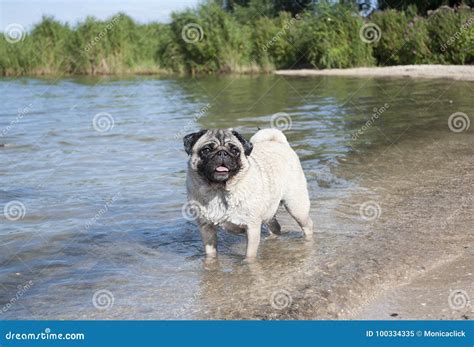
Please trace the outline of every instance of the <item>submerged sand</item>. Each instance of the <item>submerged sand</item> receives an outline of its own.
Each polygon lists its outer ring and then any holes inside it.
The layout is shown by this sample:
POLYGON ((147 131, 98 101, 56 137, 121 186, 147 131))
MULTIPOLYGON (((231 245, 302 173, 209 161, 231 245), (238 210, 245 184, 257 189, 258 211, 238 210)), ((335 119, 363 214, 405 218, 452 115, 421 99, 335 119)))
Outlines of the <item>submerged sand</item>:
POLYGON ((379 193, 377 202, 381 209, 381 216, 370 226, 371 230, 365 239, 357 240, 356 252, 361 252, 354 257, 354 261, 372 261, 379 269, 374 273, 382 276, 361 273, 357 281, 368 290, 360 292, 352 303, 337 313, 338 318, 349 319, 472 319, 474 308, 472 301, 474 296, 474 137, 471 132, 443 135, 435 136, 425 144, 415 139, 398 144, 366 160, 368 165, 361 183, 367 187, 379 193))
POLYGON ((474 81, 474 66, 470 65, 405 65, 403 66, 373 67, 365 67, 345 69, 330 69, 316 70, 312 69, 290 70, 278 70, 273 73, 278 75, 299 76, 349 76, 372 77, 403 77, 426 78, 446 78, 458 80, 474 81))

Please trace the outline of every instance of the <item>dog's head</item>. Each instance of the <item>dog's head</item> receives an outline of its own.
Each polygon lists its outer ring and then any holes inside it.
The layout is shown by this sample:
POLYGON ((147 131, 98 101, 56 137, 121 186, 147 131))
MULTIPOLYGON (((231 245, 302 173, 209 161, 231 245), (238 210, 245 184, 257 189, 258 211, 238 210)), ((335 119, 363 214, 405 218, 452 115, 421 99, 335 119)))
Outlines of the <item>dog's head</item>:
POLYGON ((189 166, 191 170, 195 171, 211 183, 225 183, 248 165, 248 158, 253 148, 252 144, 237 132, 231 129, 217 129, 213 130, 204 130, 186 135, 183 140, 186 152, 190 157, 189 162, 189 166))

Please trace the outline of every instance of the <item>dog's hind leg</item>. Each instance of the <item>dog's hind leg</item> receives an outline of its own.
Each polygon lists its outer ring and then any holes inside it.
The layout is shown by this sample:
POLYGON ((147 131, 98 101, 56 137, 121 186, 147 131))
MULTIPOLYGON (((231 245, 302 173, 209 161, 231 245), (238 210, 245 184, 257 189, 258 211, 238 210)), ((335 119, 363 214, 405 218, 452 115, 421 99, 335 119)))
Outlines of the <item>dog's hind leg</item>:
POLYGON ((310 209, 310 202, 307 191, 303 192, 300 192, 300 196, 296 195, 288 196, 284 201, 284 205, 289 214, 293 217, 301 228, 306 238, 311 238, 313 233, 313 222, 311 218, 309 213, 310 209))
POLYGON ((271 220, 266 223, 269 231, 270 232, 270 236, 267 238, 273 238, 277 236, 281 235, 281 227, 275 215, 271 220))

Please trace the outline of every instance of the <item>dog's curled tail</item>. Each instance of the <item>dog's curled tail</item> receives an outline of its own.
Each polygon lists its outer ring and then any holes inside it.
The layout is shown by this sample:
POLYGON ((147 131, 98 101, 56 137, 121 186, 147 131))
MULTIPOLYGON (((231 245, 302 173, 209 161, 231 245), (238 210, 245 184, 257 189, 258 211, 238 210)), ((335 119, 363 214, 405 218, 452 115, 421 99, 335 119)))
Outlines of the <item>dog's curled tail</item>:
POLYGON ((272 141, 289 144, 288 143, 286 136, 280 130, 272 128, 268 128, 270 129, 264 129, 260 130, 251 137, 250 142, 255 143, 263 142, 268 141, 272 141))

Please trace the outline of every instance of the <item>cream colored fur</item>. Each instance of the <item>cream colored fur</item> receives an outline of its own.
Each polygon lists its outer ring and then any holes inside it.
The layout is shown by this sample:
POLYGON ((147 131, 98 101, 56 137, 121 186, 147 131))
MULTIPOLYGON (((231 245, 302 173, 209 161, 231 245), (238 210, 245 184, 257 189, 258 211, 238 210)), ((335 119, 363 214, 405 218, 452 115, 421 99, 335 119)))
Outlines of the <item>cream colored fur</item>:
MULTIPOLYGON (((274 129, 265 129, 257 132, 251 139, 253 150, 247 158, 242 151, 242 170, 223 186, 209 184, 196 172, 197 162, 197 154, 191 155, 187 178, 188 199, 199 206, 199 216, 198 220, 207 254, 211 256, 215 255, 217 242, 216 233, 218 226, 233 232, 246 232, 248 241, 247 246, 247 259, 255 258, 260 240, 261 224, 270 221, 275 215, 280 203, 283 202, 288 211, 298 223, 307 237, 311 237, 313 230, 313 223, 309 215, 310 203, 307 188, 307 183, 298 156, 289 145, 285 136, 281 131, 274 129)), ((198 148, 207 140, 204 135, 192 148, 198 148)))

